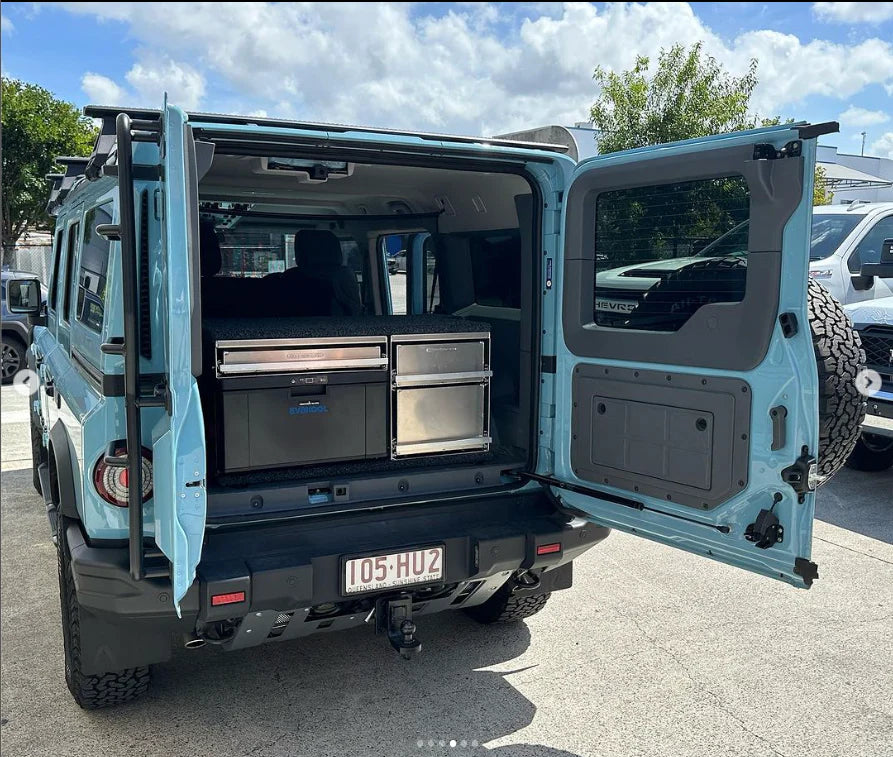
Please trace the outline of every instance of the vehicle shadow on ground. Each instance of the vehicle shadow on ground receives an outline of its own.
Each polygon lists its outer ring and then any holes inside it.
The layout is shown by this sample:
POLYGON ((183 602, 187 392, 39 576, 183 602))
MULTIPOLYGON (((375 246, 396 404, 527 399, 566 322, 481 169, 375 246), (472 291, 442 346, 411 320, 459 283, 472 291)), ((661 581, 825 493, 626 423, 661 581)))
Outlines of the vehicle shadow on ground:
POLYGON ((170 662, 156 667, 152 690, 146 699, 113 713, 95 713, 88 716, 97 721, 115 720, 115 728, 134 733, 145 730, 177 713, 177 734, 184 736, 183 747, 199 737, 203 753, 269 755, 461 755, 486 754, 553 757, 576 757, 569 752, 538 745, 517 744, 487 750, 482 744, 514 733, 530 724, 537 708, 506 679, 506 674, 536 667, 529 664, 505 665, 522 654, 531 643, 527 625, 482 627, 458 611, 437 616, 418 618, 423 651, 417 659, 405 662, 392 651, 385 638, 366 628, 231 653, 214 648, 178 650, 170 662), (500 664, 501 672, 479 669, 500 664))
POLYGON ((30 468, 2 472, 4 527, 15 521, 15 529, 4 529, 3 586, 4 745, 15 745, 10 753, 83 754, 158 754, 308 756, 498 755, 502 757, 579 757, 572 753, 544 745, 519 743, 488 749, 482 745, 513 734, 532 723, 537 708, 511 683, 511 674, 536 675, 536 661, 522 658, 532 640, 526 624, 482 627, 459 610, 417 619, 424 650, 416 660, 404 661, 369 627, 230 653, 209 646, 193 651, 177 646, 171 661, 154 666, 154 680, 148 694, 131 704, 104 711, 82 712, 65 692, 55 575, 55 556, 42 504, 30 485, 30 468), (46 634, 30 632, 31 617, 46 612, 46 634), (9 617, 9 602, 20 611, 9 617))
POLYGON ((882 541, 893 544, 893 469, 881 472, 862 472, 844 468, 833 478, 833 485, 823 487, 818 490, 816 504, 816 518, 827 523, 882 541))

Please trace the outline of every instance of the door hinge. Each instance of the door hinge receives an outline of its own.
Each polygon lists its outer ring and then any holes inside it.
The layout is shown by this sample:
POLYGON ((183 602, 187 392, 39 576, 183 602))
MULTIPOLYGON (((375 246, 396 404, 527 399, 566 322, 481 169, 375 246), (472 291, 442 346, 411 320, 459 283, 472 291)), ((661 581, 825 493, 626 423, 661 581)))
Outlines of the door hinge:
POLYGON ((808 447, 802 446, 801 454, 792 465, 782 470, 781 475, 783 481, 791 486, 798 495, 798 502, 802 504, 805 500, 806 493, 815 491, 820 481, 816 458, 809 452, 808 447))
POLYGON ((788 142, 782 149, 777 149, 771 144, 760 143, 754 145, 753 160, 772 160, 793 157, 799 157, 802 152, 802 143, 799 139, 788 142))
POLYGON ((783 542, 784 528, 780 523, 778 518, 770 507, 769 511, 763 508, 759 513, 754 523, 748 524, 744 535, 746 540, 754 543, 757 548, 766 549, 775 544, 783 542))

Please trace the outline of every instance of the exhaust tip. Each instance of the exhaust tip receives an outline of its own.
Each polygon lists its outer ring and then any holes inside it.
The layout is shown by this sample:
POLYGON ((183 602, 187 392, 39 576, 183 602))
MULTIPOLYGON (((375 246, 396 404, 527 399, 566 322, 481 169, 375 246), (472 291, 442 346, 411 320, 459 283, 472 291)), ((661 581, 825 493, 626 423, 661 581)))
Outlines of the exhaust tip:
POLYGON ((204 639, 198 637, 188 638, 184 645, 186 649, 197 649, 203 647, 206 643, 204 639))

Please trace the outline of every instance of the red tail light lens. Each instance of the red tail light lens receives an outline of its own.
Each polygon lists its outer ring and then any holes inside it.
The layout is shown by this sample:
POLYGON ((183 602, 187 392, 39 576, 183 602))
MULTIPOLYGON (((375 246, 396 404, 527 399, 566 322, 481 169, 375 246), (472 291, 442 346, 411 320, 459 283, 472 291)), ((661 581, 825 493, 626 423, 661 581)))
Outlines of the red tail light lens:
MULTIPOLYGON (((93 474, 93 482, 97 492, 108 503, 118 507, 127 507, 129 490, 129 472, 127 468, 106 464, 104 455, 96 463, 93 474)), ((142 503, 148 501, 152 497, 153 474, 151 451, 146 448, 141 448, 142 466, 142 503)), ((114 456, 125 456, 126 448, 122 445, 114 447, 114 456)))

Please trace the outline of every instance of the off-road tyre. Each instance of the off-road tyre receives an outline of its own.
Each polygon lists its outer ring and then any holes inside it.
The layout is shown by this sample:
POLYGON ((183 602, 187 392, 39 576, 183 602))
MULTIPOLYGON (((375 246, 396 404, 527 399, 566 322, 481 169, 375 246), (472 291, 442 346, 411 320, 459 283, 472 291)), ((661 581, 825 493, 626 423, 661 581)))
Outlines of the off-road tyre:
POLYGON ((30 426, 30 435, 32 459, 32 481, 35 491, 46 498, 46 494, 42 492, 41 484, 38 470, 39 466, 48 461, 48 453, 46 449, 43 445, 42 432, 35 424, 33 414, 30 426))
POLYGON ((820 482, 824 483, 842 468, 856 446, 865 414, 865 399, 857 389, 856 375, 865 365, 865 356, 858 333, 852 326, 840 303, 818 282, 808 280, 808 304, 809 322, 818 371, 819 397, 819 448, 817 457, 820 482))
POLYGON ((81 672, 80 645, 80 611, 72 574, 71 563, 65 532, 66 519, 60 514, 58 520, 58 565, 66 682, 73 697, 81 708, 88 710, 110 707, 126 703, 138 697, 147 691, 151 676, 150 667, 145 666, 98 674, 88 675, 81 672))
POLYGON ((509 623, 518 622, 535 614, 542 610, 550 597, 550 593, 524 596, 517 596, 512 593, 513 583, 507 582, 485 602, 480 605, 467 608, 465 612, 474 619, 482 624, 509 623))
POLYGON ((868 472, 876 472, 885 470, 893 466, 893 439, 874 434, 867 434, 863 433, 859 438, 846 464, 851 469, 868 472))

